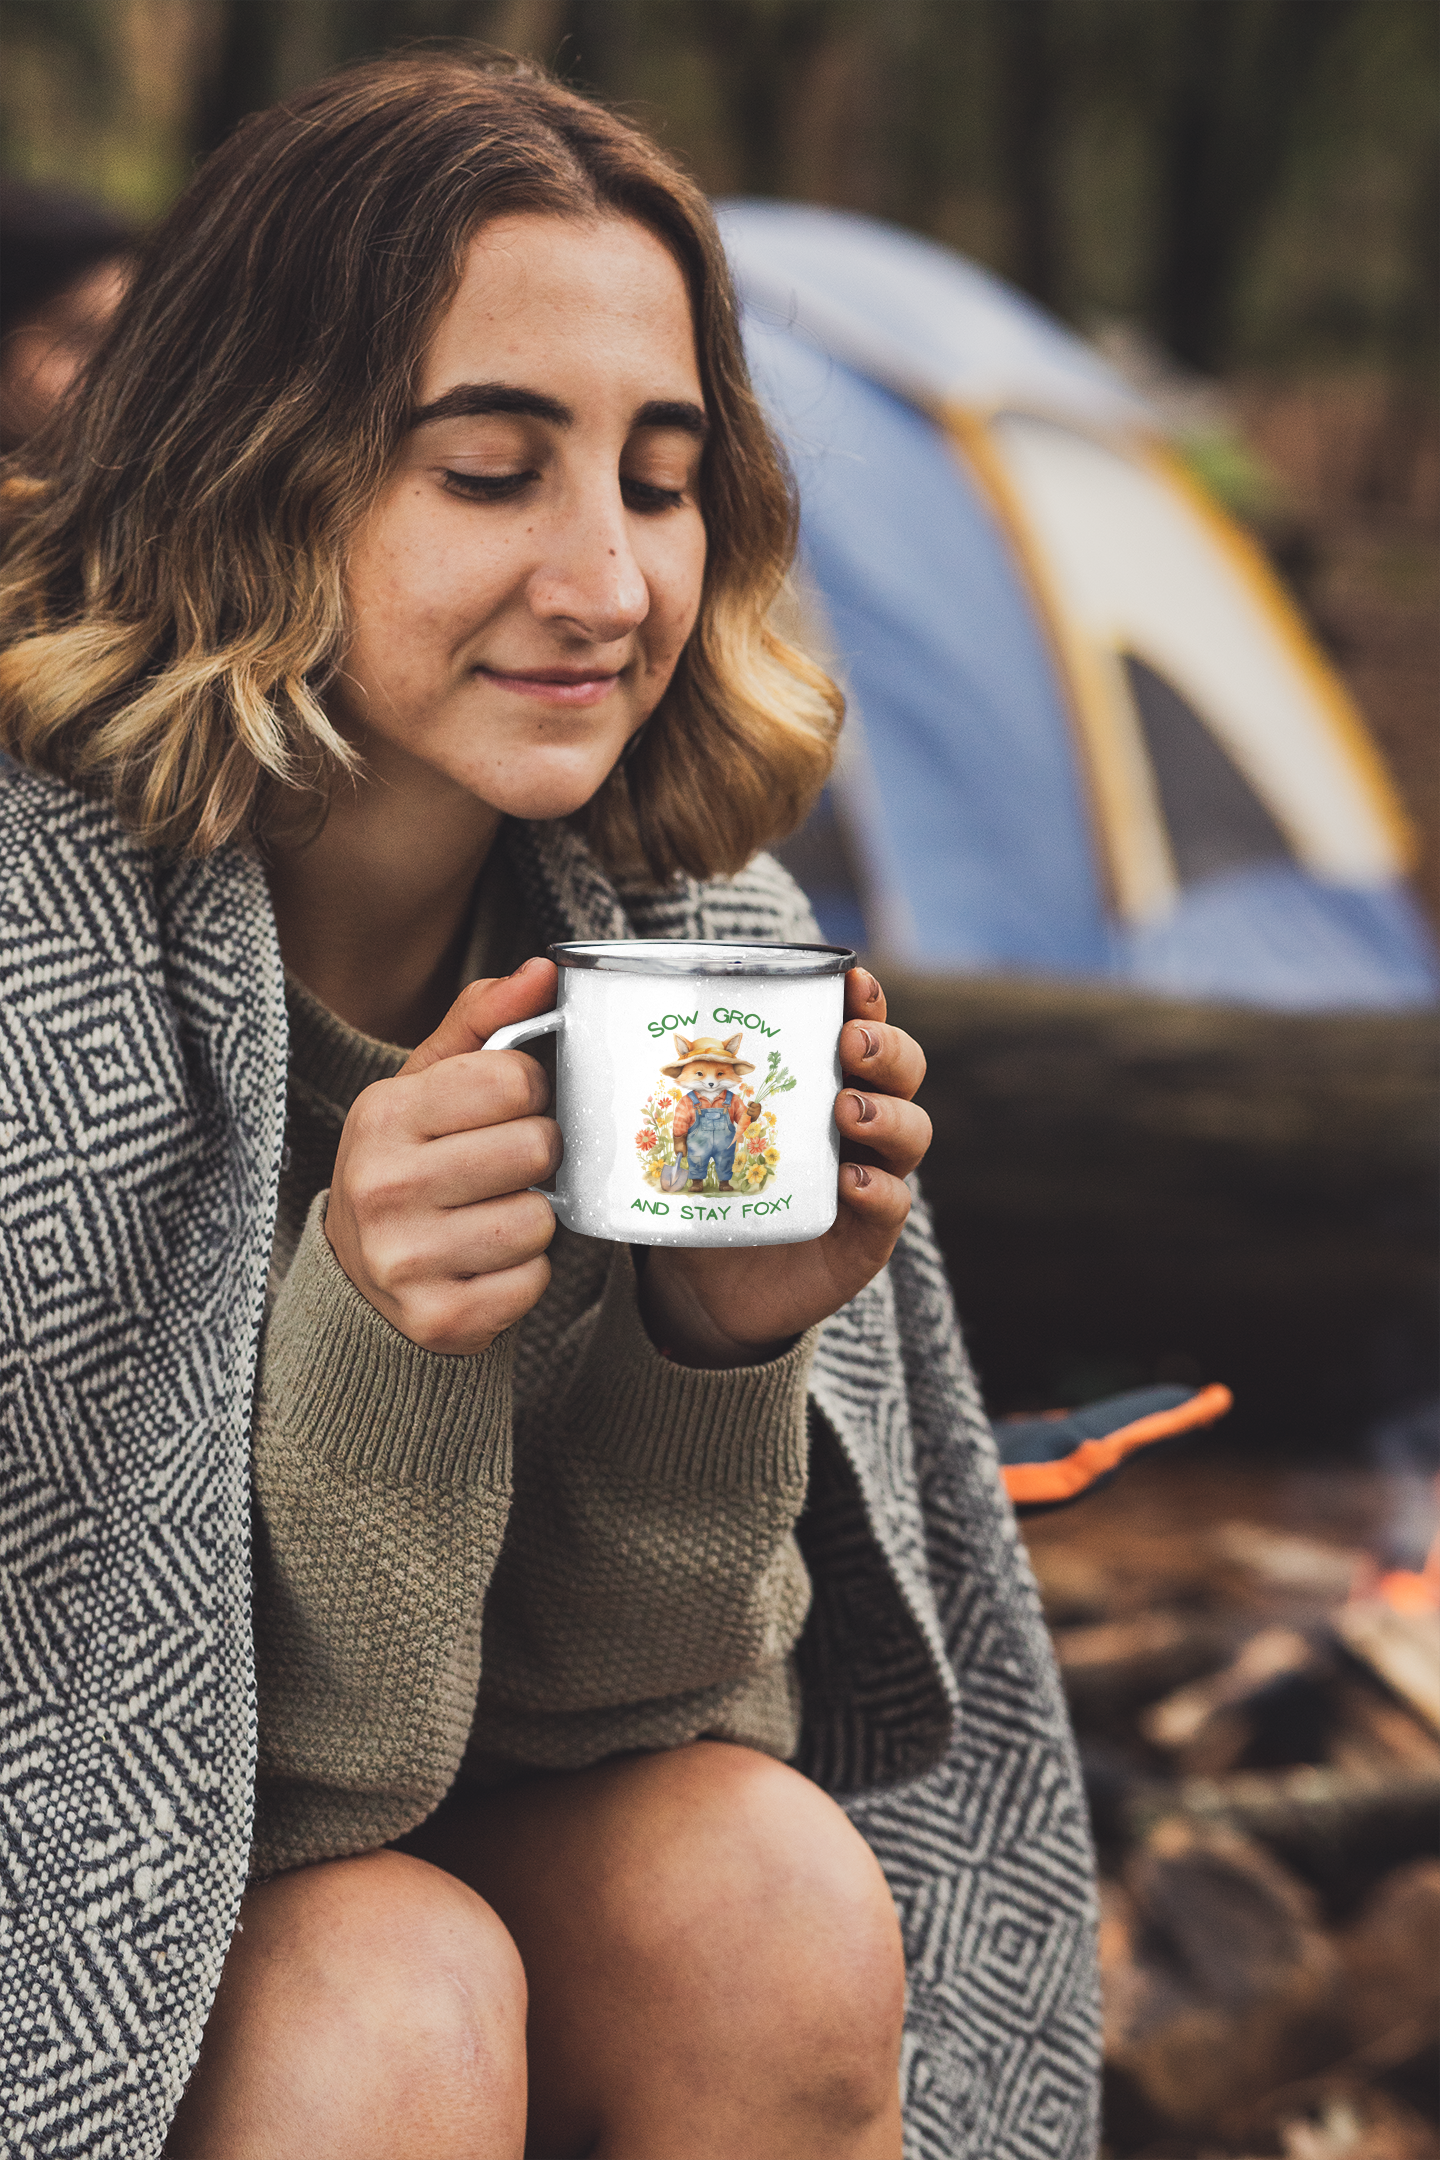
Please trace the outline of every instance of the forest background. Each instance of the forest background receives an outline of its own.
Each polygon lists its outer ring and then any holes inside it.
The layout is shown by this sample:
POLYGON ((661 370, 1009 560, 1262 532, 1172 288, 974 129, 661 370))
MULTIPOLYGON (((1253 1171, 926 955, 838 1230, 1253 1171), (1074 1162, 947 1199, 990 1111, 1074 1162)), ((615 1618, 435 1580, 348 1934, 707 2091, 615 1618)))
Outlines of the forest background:
MULTIPOLYGON (((1329 1606, 1384 1565, 1415 1569, 1434 1524, 1433 1179, 1402 1181, 1428 1141, 1351 1144, 1316 1117, 1314 1147, 1287 1152, 1318 1093, 1295 1048, 1259 1072, 1233 1147, 1224 1124, 1226 1070, 1199 1022, 1192 1071, 1147 1020, 1135 1035, 1140 1108, 1061 1109, 1068 1075, 1111 1074, 1089 1037, 994 1027, 974 1055, 984 1088, 951 1087, 927 1173, 987 1394, 998 1409, 1081 1402, 1123 1387, 1224 1378, 1237 1389, 1237 1417, 1186 1461, 1154 1451, 1109 1490, 1026 1526, 1078 1725, 1105 1880, 1109 2155, 1279 2152, 1330 2160, 1435 2160, 1434 1953, 1434 1740, 1417 1726, 1391 1760, 1396 1705, 1365 1693, 1326 1649, 1329 1606), (1137 1708, 1226 1657, 1277 1642, 1304 1662, 1269 1666, 1248 1700, 1221 1670, 1191 1753, 1164 1760, 1142 1732, 1137 1708), (1220 1846, 1172 1815, 1196 1763, 1212 1809, 1225 1762, 1243 1788, 1300 1842, 1279 1861, 1226 1826, 1220 1846), (1196 2130, 1195 2079, 1212 2083, 1215 2120, 1196 2130), (1358 1899, 1397 1861, 1378 1905, 1353 1919, 1358 1899), (1369 1783, 1341 1817, 1357 1748, 1369 1783)), ((1420 890, 1440 929, 1440 369, 1440 11, 1433 0, 0 0, 0 169, 94 194, 141 227, 238 120, 343 62, 419 39, 469 37, 533 55, 648 124, 714 195, 780 196, 869 213, 934 237, 1012 280, 1097 343, 1157 399, 1201 475, 1268 548, 1379 737, 1418 828, 1420 890)), ((975 1006, 946 1022, 969 1056, 975 1006)))
POLYGON ((1260 533, 1381 738, 1421 834, 1420 889, 1440 924, 1440 778, 1432 747, 1440 668, 1440 247, 1440 14, 1429 0, 428 0, 0 0, 0 167, 92 193, 141 224, 164 208, 200 157, 241 117, 345 61, 413 40, 467 36, 533 55, 644 120, 716 195, 782 196, 872 213, 940 239, 1013 280, 1100 344, 1148 388, 1192 396, 1192 449, 1208 482, 1260 533))

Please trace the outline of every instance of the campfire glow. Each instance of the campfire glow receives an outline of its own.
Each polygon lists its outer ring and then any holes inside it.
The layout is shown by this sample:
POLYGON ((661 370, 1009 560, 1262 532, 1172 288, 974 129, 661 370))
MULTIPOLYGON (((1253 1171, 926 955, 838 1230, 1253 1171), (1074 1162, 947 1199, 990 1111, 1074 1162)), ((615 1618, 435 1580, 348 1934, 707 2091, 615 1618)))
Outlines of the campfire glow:
POLYGON ((1440 1532, 1436 1533, 1420 1571, 1394 1569, 1381 1576, 1374 1588, 1374 1594, 1401 1613, 1418 1614, 1440 1610, 1440 1532))

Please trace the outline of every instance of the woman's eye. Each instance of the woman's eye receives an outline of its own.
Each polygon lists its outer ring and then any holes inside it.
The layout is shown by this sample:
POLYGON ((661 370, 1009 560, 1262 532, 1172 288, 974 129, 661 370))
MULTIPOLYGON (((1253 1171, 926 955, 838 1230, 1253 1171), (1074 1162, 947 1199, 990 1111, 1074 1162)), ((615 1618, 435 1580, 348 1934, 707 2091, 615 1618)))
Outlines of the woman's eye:
POLYGON ((479 475, 446 469, 443 474, 443 484, 446 491, 474 501, 501 502, 513 498, 537 477, 532 471, 495 475, 479 475))
POLYGON ((622 477, 622 495, 627 507, 640 513, 660 511, 677 507, 684 501, 684 491, 622 477))
MULTIPOLYGON (((512 500, 539 478, 533 469, 505 474, 476 474, 444 469, 441 482, 445 491, 475 502, 497 503, 512 500)), ((679 506, 684 500, 684 491, 621 476, 622 497, 627 507, 641 514, 662 512, 679 506)))

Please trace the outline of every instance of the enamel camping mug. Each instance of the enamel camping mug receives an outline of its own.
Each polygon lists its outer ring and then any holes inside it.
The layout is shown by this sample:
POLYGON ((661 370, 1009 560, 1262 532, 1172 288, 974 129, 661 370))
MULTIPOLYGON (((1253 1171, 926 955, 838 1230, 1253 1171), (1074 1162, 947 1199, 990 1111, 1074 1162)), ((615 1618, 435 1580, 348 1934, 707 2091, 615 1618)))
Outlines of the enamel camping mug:
POLYGON ((834 1118, 845 973, 855 963, 852 951, 830 946, 639 940, 551 945, 549 955, 559 967, 559 1002, 551 1013, 498 1030, 485 1047, 502 1050, 550 1033, 558 1035, 556 1105, 565 1151, 552 1201, 559 1221, 575 1232, 624 1243, 708 1245, 802 1243, 826 1231, 836 1216, 839 1140, 834 1118))

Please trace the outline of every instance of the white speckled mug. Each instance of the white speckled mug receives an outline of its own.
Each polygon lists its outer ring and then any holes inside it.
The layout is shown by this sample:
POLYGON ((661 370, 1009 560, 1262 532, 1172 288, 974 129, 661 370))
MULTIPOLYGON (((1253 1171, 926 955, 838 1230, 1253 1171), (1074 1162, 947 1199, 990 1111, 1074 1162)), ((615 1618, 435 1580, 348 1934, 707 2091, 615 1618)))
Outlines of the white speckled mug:
POLYGON ((822 1234, 836 1218, 839 1146, 833 1106, 840 1084, 838 1038, 843 1019, 844 976, 856 957, 847 949, 829 946, 638 940, 554 945, 548 951, 560 970, 558 1004, 550 1013, 498 1030, 486 1049, 510 1048, 548 1033, 558 1034, 556 1112, 564 1140, 564 1158, 551 1201, 561 1222, 578 1233, 623 1243, 708 1245, 801 1243, 822 1234))

